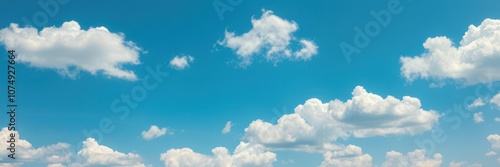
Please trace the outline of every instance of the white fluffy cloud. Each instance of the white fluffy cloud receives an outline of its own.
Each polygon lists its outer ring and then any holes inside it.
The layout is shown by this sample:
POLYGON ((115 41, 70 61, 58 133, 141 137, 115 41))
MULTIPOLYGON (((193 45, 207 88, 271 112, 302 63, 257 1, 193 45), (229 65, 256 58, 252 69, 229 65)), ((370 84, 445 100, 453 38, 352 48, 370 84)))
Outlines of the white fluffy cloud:
POLYGON ((190 63, 194 62, 194 57, 188 55, 186 56, 175 56, 169 63, 172 68, 178 70, 182 70, 189 66, 190 63))
POLYGON ((268 167, 272 166, 272 163, 276 161, 276 154, 264 150, 263 146, 255 145, 241 142, 236 148, 232 155, 230 155, 228 150, 223 147, 219 147, 212 149, 213 155, 206 155, 194 152, 194 151, 188 148, 176 149, 171 149, 166 152, 161 154, 160 160, 164 162, 166 167, 197 167, 201 166, 208 167, 249 167, 251 166, 268 167))
POLYGON ((13 163, 9 165, 16 166, 22 166, 23 162, 37 162, 49 164, 53 164, 67 162, 72 155, 69 149, 70 145, 66 143, 58 143, 53 145, 45 146, 37 148, 33 148, 30 142, 19 138, 19 133, 16 131, 10 131, 6 128, 2 128, 0 132, 0 146, 4 151, 0 151, 0 161, 5 162, 10 162, 11 159, 7 157, 9 151, 4 149, 8 148, 10 143, 5 142, 10 140, 10 135, 12 132, 15 136, 16 146, 15 158, 17 163, 13 163))
MULTIPOLYGON (((19 138, 19 133, 16 131, 12 131, 15 135, 16 143, 16 163, 10 163, 11 166, 23 166, 23 162, 32 162, 40 164, 46 164, 51 167, 65 166, 76 167, 99 166, 123 166, 144 167, 145 165, 141 163, 141 158, 139 155, 130 153, 126 154, 112 150, 111 148, 98 144, 92 137, 83 142, 82 150, 81 148, 76 155, 71 153, 75 148, 66 143, 59 143, 52 145, 35 148, 27 141, 19 138)), ((3 128, 0 132, 0 140, 5 141, 9 141, 11 132, 7 128, 3 128)), ((2 151, 0 154, 0 161, 6 162, 10 162, 10 158, 7 158, 7 151, 2 151)), ((0 142, 0 147, 4 148, 8 147, 7 142, 0 142)), ((5 164, 0 164, 0 166, 5 166, 5 164)))
POLYGON ((484 122, 483 115, 483 113, 481 112, 477 112, 479 113, 474 113, 473 118, 475 123, 479 123, 484 122))
POLYGON ((440 167, 440 166, 442 162, 442 155, 438 153, 434 154, 433 158, 426 157, 425 154, 425 150, 416 149, 415 151, 409 152, 405 155, 401 153, 394 151, 387 152, 386 156, 386 160, 382 165, 382 167, 400 167, 404 166, 406 167, 410 166, 415 167, 440 167))
POLYGON ((323 154, 324 158, 323 162, 321 163, 320 167, 340 167, 338 166, 347 167, 371 167, 372 165, 372 158, 370 155, 362 153, 362 149, 360 147, 352 145, 350 145, 341 150, 332 152, 328 151, 327 152, 323 154))
POLYGON ((419 78, 432 80, 438 84, 442 84, 447 80, 454 80, 467 85, 472 85, 480 83, 490 83, 496 81, 500 81, 500 66, 497 64, 500 64, 500 20, 492 19, 486 19, 478 26, 470 25, 467 31, 457 47, 448 37, 440 37, 428 38, 423 45, 427 52, 415 57, 401 57, 400 60, 402 64, 401 70, 402 74, 409 82, 419 78))
POLYGON ((497 117, 493 120, 496 122, 500 122, 500 117, 497 117))
MULTIPOLYGON (((486 139, 491 143, 491 147, 493 151, 491 151, 485 154, 485 156, 492 157, 496 156, 497 154, 498 153, 494 151, 500 151, 500 135, 496 134, 489 134, 486 139)), ((498 163, 500 163, 500 158, 497 159, 498 163)))
POLYGON ((400 100, 392 96, 388 96, 385 98, 375 94, 367 92, 363 87, 357 86, 352 93, 353 97, 345 102, 336 99, 327 103, 323 103, 317 99, 306 100, 305 104, 297 106, 294 113, 282 116, 275 124, 270 123, 259 120, 253 121, 245 130, 244 138, 250 142, 260 144, 272 149, 286 149, 308 151, 315 152, 327 150, 337 150, 343 147, 331 143, 338 138, 347 138, 351 136, 360 138, 365 137, 391 135, 415 135, 432 129, 433 125, 437 124, 439 116, 435 111, 422 109, 419 99, 407 96, 400 100))
POLYGON ((484 101, 480 98, 475 99, 473 102, 466 107, 470 110, 475 108, 480 107, 485 105, 484 101))
POLYGON ((231 121, 228 121, 225 125, 221 132, 223 133, 221 134, 226 134, 230 132, 232 127, 233 126, 231 121))
MULTIPOLYGON (((350 145, 340 150, 332 152, 328 151, 324 154, 324 159, 320 166, 321 167, 336 167, 340 166, 345 167, 372 167, 372 157, 367 154, 363 154, 361 147, 350 145)), ((409 152, 405 155, 401 153, 394 151, 387 152, 386 157, 386 161, 380 166, 383 167, 440 167, 442 162, 442 155, 438 153, 434 154, 433 158, 427 157, 425 155, 425 150, 416 149, 415 151, 409 152)), ((466 163, 456 163, 452 162, 449 166, 458 165, 460 166, 466 163)), ((482 166, 479 164, 473 164, 469 166, 473 166, 476 167, 477 165, 482 166)))
POLYGON ((490 103, 494 104, 499 107, 500 107, 500 93, 499 93, 493 97, 490 101, 490 103))
POLYGON ((157 126, 156 125, 152 125, 148 131, 143 131, 141 134, 141 135, 145 140, 149 140, 160 137, 166 134, 167 130, 167 128, 161 128, 161 129, 157 126))
POLYGON ((252 18, 251 21, 253 28, 249 31, 239 36, 232 32, 225 31, 225 38, 217 44, 233 49, 242 61, 239 65, 246 66, 251 64, 253 55, 265 52, 266 60, 276 63, 283 59, 298 60, 308 60, 317 53, 318 46, 313 41, 302 39, 299 41, 302 46, 300 50, 293 52, 291 48, 291 43, 296 41, 292 34, 298 30, 298 24, 293 21, 286 20, 277 16, 271 11, 268 10, 263 12, 262 16, 258 19, 252 18))
POLYGON ((491 144, 492 146, 490 147, 494 150, 500 150, 500 135, 496 134, 492 134, 488 136, 487 139, 491 144))
POLYGON ((79 24, 75 21, 63 22, 62 27, 46 27, 39 31, 35 28, 29 27, 21 28, 16 24, 12 24, 8 27, 0 30, 0 42, 4 45, 6 49, 15 49, 18 56, 18 61, 22 62, 34 67, 41 68, 53 69, 62 75, 73 78, 77 77, 81 70, 94 75, 101 73, 106 76, 130 80, 138 79, 133 71, 126 70, 121 66, 130 64, 135 65, 139 64, 139 53, 142 50, 132 42, 124 40, 124 34, 110 32, 106 27, 92 27, 87 30, 81 28, 79 24))
POLYGON ((116 151, 106 146, 101 145, 96 142, 94 138, 88 138, 83 142, 83 146, 81 150, 77 154, 82 161, 71 165, 72 166, 119 166, 142 167, 146 167, 142 162, 141 163, 142 159, 139 155, 131 153, 127 153, 127 154, 116 151))

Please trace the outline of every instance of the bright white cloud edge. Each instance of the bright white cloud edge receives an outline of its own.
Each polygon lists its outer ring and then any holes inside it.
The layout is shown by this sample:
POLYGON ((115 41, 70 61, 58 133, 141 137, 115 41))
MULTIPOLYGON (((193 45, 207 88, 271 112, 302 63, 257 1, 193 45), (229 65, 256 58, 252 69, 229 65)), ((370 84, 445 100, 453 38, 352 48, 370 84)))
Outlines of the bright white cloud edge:
MULTIPOLYGON (((16 163, 9 163, 12 165, 23 166, 24 163, 35 162, 41 164, 47 164, 47 166, 63 166, 74 167, 97 166, 119 166, 142 167, 146 165, 142 163, 142 159, 138 154, 128 153, 122 153, 103 145, 98 144, 96 140, 92 138, 88 138, 84 141, 81 149, 75 154, 73 153, 74 149, 70 144, 64 143, 59 143, 52 145, 35 148, 27 141, 19 138, 19 133, 16 131, 10 131, 6 128, 2 128, 0 132, 0 140, 5 141, 9 140, 11 132, 15 134, 16 144, 16 163)), ((7 157, 7 152, 0 152, 0 161, 10 161, 7 157)), ((0 142, 0 147, 7 148, 9 144, 6 142, 0 142)))
POLYGON ((191 56, 189 55, 186 55, 182 56, 175 56, 169 63, 170 67, 176 70, 182 70, 190 66, 190 63, 193 63, 195 59, 191 56))
POLYGON ((302 47, 299 51, 293 51, 291 44, 298 42, 292 34, 298 30, 298 24, 293 21, 289 21, 275 15, 273 11, 267 10, 263 10, 263 14, 260 18, 256 19, 252 17, 251 21, 252 25, 252 29, 249 31, 241 35, 236 35, 236 33, 227 31, 225 33, 225 37, 222 41, 218 41, 218 44, 232 49, 241 61, 239 65, 243 67, 249 66, 252 62, 253 56, 259 54, 263 54, 266 60, 274 63, 275 64, 285 59, 294 60, 301 60, 305 61, 310 60, 312 56, 318 54, 318 46, 313 41, 305 39, 301 39, 298 41, 302 47))
POLYGON ((154 125, 153 125, 146 131, 142 131, 141 135, 143 139, 148 140, 152 140, 152 139, 160 137, 166 134, 167 130, 167 128, 159 128, 158 126, 154 125))
POLYGON ((500 66, 497 65, 500 64, 500 20, 494 19, 486 19, 478 26, 470 25, 457 47, 448 37, 441 36, 427 39, 423 45, 427 51, 419 56, 412 57, 404 56, 400 58, 402 64, 401 71, 402 75, 410 82, 419 79, 433 80, 433 85, 444 85, 447 80, 452 80, 457 82, 466 86, 482 83, 491 83, 496 81, 500 81, 500 66))
POLYGON ((35 28, 31 27, 20 28, 18 24, 13 23, 8 27, 0 30, 0 41, 5 47, 5 49, 14 49, 18 55, 18 61, 37 68, 51 69, 55 70, 60 74, 72 78, 77 78, 82 70, 93 75, 100 73, 105 76, 129 80, 137 80, 137 77, 133 71, 124 69, 123 65, 136 65, 140 63, 139 58, 139 54, 142 50, 131 41, 125 41, 123 33, 115 33, 111 32, 105 27, 91 27, 86 30, 81 28, 78 22, 74 21, 63 22, 61 27, 46 27, 39 31, 35 28))
POLYGON ((375 94, 367 92, 362 86, 357 86, 352 93, 353 97, 345 102, 336 99, 326 103, 314 98, 306 101, 305 104, 297 106, 294 113, 283 115, 275 124, 259 120, 253 121, 245 130, 244 138, 250 142, 264 145, 268 148, 280 150, 293 150, 313 152, 321 152, 331 150, 337 150, 344 147, 334 142, 340 137, 345 139, 353 136, 359 138, 376 136, 397 135, 416 135, 432 129, 437 123, 440 116, 436 111, 430 110, 425 110, 421 108, 420 100, 414 97, 404 96, 402 100, 389 95, 385 98, 375 94))

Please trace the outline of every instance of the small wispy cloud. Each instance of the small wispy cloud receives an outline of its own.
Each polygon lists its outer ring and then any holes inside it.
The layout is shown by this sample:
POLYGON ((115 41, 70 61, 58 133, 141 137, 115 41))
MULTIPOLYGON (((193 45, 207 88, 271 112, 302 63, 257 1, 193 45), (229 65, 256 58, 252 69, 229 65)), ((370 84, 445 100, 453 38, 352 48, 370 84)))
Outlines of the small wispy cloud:
POLYGON ((161 129, 157 126, 156 125, 152 125, 148 131, 143 131, 141 134, 144 140, 149 140, 160 137, 166 134, 167 130, 167 128, 161 128, 161 129))
POLYGON ((484 101, 480 98, 477 99, 467 106, 467 107, 469 110, 475 108, 480 107, 485 105, 484 101))
POLYGON ((481 112, 477 112, 479 113, 474 113, 473 118, 474 116, 474 121, 475 123, 479 123, 484 122, 483 115, 483 113, 481 112))
POLYGON ((233 125, 231 121, 228 121, 225 125, 225 126, 222 130, 222 134, 226 134, 230 132, 233 125))
POLYGON ((195 59, 191 56, 189 55, 185 55, 187 56, 175 56, 169 63, 171 68, 178 70, 182 70, 190 66, 190 63, 193 63, 195 59))

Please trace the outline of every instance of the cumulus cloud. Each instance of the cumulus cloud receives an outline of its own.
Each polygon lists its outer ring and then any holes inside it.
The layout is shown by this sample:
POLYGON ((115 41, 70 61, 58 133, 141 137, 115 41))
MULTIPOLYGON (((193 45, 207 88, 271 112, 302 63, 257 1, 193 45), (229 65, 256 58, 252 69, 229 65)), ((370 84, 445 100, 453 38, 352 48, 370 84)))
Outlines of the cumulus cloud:
MULTIPOLYGON (((31 143, 26 140, 19 138, 19 133, 16 131, 10 131, 6 128, 2 128, 0 132, 0 140, 5 141, 9 141, 11 132, 15 135, 16 144, 15 161, 13 161, 7 157, 9 151, 4 151, 0 152, 0 166, 24 166, 24 163, 34 163, 38 165, 45 165, 51 167, 58 167, 62 166, 75 167, 102 166, 118 166, 141 167, 145 167, 140 156, 136 154, 130 153, 127 154, 116 151, 106 146, 100 145, 93 138, 89 138, 84 141, 81 149, 75 154, 73 154, 74 148, 70 144, 64 143, 60 143, 36 148, 32 147, 31 143)), ((9 147, 7 142, 0 142, 0 147, 5 148, 9 147)))
POLYGON ((382 167, 399 167, 403 166, 422 167, 440 167, 442 162, 442 155, 438 153, 434 154, 433 158, 426 157, 425 154, 425 150, 417 149, 415 151, 409 152, 405 155, 401 153, 394 151, 387 152, 386 156, 386 160, 382 165, 382 167))
POLYGON ((499 93, 493 97, 490 101, 490 103, 494 104, 499 107, 500 107, 500 93, 499 93))
POLYGON ((221 134, 226 134, 230 132, 232 127, 233 126, 231 121, 228 121, 225 125, 221 132, 223 133, 221 134))
POLYGON ((194 152, 194 151, 188 148, 176 149, 171 149, 166 152, 161 154, 160 160, 164 162, 166 167, 197 167, 201 166, 208 167, 240 167, 257 166, 268 167, 272 166, 272 163, 276 161, 276 154, 268 151, 264 151, 263 147, 259 145, 255 145, 247 143, 242 142, 237 146, 232 155, 229 152, 226 148, 222 147, 217 147, 211 150, 213 155, 206 155, 194 152))
POLYGON ((92 27, 86 30, 81 28, 77 21, 70 21, 63 23, 61 27, 46 27, 39 31, 35 28, 31 27, 20 28, 18 24, 12 24, 8 27, 0 30, 0 41, 5 47, 5 49, 15 49, 18 56, 18 61, 37 68, 54 69, 60 74, 72 78, 76 78, 82 70, 93 75, 100 73, 108 77, 112 77, 129 80, 136 80, 137 78, 134 72, 123 68, 124 65, 136 65, 140 63, 139 58, 140 48, 135 45, 132 41, 126 41, 123 34, 110 32, 106 27, 92 27))
POLYGON ((479 123, 484 122, 483 115, 483 113, 481 112, 477 112, 479 113, 474 113, 473 118, 475 123, 479 123))
POLYGON ((327 150, 337 150, 343 147, 332 143, 338 138, 347 138, 351 136, 361 138, 366 137, 392 135, 415 135, 432 129, 433 125, 437 124, 439 116, 436 111, 430 110, 425 110, 421 108, 420 100, 414 97, 404 96, 402 100, 389 95, 385 98, 375 94, 367 92, 363 87, 357 86, 352 93, 353 97, 345 102, 336 99, 327 103, 323 103, 318 99, 311 99, 306 101, 305 104, 297 106, 294 113, 290 114, 284 115, 274 124, 258 120, 252 122, 245 130, 244 138, 252 143, 258 143, 272 149, 283 149, 307 151, 315 152, 327 150))
POLYGON ((494 150, 500 150, 500 135, 496 134, 492 134, 488 136, 487 139, 491 144, 491 148, 494 150))
POLYGON ((11 152, 7 150, 0 152, 0 161, 9 163, 13 166, 22 166, 24 162, 38 162, 48 164, 48 165, 60 163, 67 162, 72 155, 70 151, 69 152, 70 145, 66 143, 59 143, 51 145, 35 148, 26 140, 19 138, 19 133, 16 131, 10 131, 6 128, 2 128, 0 132, 0 140, 4 142, 0 142, 0 147, 4 149, 9 148, 10 143, 6 142, 10 140, 11 133, 15 135, 16 147, 15 161, 10 161, 12 160, 6 156, 11 152))
POLYGON ((72 166, 119 166, 142 167, 146 167, 142 162, 142 158, 138 154, 128 153, 127 154, 116 151, 106 146, 98 144, 95 139, 91 138, 87 138, 83 143, 82 148, 77 154, 82 162, 78 162, 71 165, 72 166))
POLYGON ((141 135, 145 140, 149 140, 160 137, 166 134, 167 130, 167 128, 161 128, 161 129, 157 126, 156 125, 152 125, 148 131, 143 131, 141 134, 141 135))
POLYGON ((352 145, 350 145, 341 150, 332 152, 328 151, 327 152, 323 154, 324 158, 323 162, 321 163, 320 167, 336 167, 340 166, 345 167, 371 167, 372 165, 372 158, 370 155, 362 153, 362 149, 360 147, 352 145))
POLYGON ((496 122, 500 122, 500 117, 497 117, 493 120, 496 122))
MULTIPOLYGON (((367 154, 363 154, 361 147, 350 145, 340 150, 332 152, 328 151, 324 155, 324 159, 320 166, 321 167, 335 167, 339 166, 346 167, 372 167, 372 157, 367 154)), ((425 150, 416 149, 416 150, 407 153, 406 155, 399 152, 393 151, 387 152, 386 157, 386 161, 380 167, 399 167, 403 166, 410 167, 408 166, 417 167, 440 167, 442 162, 442 155, 438 153, 434 154, 433 158, 427 157, 425 155, 425 150)), ((461 166, 465 164, 465 162, 461 162, 457 163, 453 162, 449 166, 461 166)), ((472 164, 471 166, 477 167, 477 165, 481 166, 481 164, 472 164)))
POLYGON ((475 108, 480 107, 485 105, 484 101, 480 98, 475 99, 473 102, 466 107, 470 110, 475 108))
POLYGON ((229 48, 233 49, 241 61, 240 65, 244 67, 250 65, 252 61, 252 56, 264 52, 266 60, 276 63, 283 59, 298 60, 310 60, 312 56, 316 55, 318 52, 318 46, 312 41, 304 39, 300 39, 299 43, 302 45, 302 49, 294 52, 291 47, 291 43, 296 41, 292 34, 298 30, 298 25, 296 22, 287 20, 274 15, 273 11, 265 10, 260 18, 256 19, 252 17, 251 22, 253 26, 251 30, 241 35, 237 35, 233 32, 228 32, 226 29, 225 37, 222 41, 218 41, 218 44, 229 48))
POLYGON ((400 60, 402 64, 401 70, 402 74, 408 81, 412 81, 416 79, 424 79, 431 80, 439 84, 443 84, 447 80, 453 80, 465 85, 472 85, 480 83, 491 83, 495 81, 500 81, 500 66, 497 65, 500 64, 500 20, 492 19, 486 19, 478 26, 470 25, 467 31, 457 47, 448 37, 441 36, 441 37, 428 38, 423 45, 427 52, 415 57, 410 57, 402 56, 400 60))
POLYGON ((188 56, 175 56, 169 63, 171 68, 178 70, 182 70, 189 66, 190 63, 194 62, 195 59, 191 56, 187 55, 188 56))

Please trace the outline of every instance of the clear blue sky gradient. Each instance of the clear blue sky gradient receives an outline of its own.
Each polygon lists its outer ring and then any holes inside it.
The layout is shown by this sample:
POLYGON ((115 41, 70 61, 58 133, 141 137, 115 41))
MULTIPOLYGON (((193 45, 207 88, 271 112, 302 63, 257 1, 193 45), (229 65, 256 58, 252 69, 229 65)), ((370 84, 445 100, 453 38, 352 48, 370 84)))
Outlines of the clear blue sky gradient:
MULTIPOLYGON (((409 84, 401 74, 399 56, 415 56, 425 52, 422 45, 428 37, 447 36, 457 44, 470 24, 478 25, 486 18, 500 19, 500 1, 489 0, 479 1, 467 0, 461 1, 401 0, 402 12, 392 16, 392 21, 358 54, 354 54, 348 63, 339 47, 340 42, 352 43, 355 33, 353 27, 362 27, 373 19, 369 11, 386 9, 388 1, 302 1, 298 0, 256 1, 244 0, 231 11, 225 12, 222 21, 213 6, 213 1, 184 0, 150 1, 94 1, 72 0, 61 6, 57 15, 49 18, 46 26, 59 26, 66 21, 75 20, 84 28, 103 26, 114 32, 123 32, 127 41, 133 41, 147 52, 140 55, 140 65, 124 66, 129 70, 133 70, 140 79, 148 74, 145 68, 167 63, 176 55, 187 54, 197 58, 186 70, 178 71, 163 67, 170 75, 155 89, 148 92, 147 97, 122 121, 119 113, 113 113, 110 108, 112 102, 142 83, 83 73, 76 79, 63 77, 53 70, 35 68, 24 64, 18 65, 17 83, 19 107, 18 118, 18 128, 22 138, 31 142, 35 148, 60 142, 76 145, 88 138, 81 131, 98 128, 100 119, 109 118, 116 128, 111 133, 105 134, 99 143, 119 151, 136 153, 144 157, 144 163, 162 167, 164 163, 159 160, 160 154, 170 149, 188 147, 199 153, 210 154, 211 149, 221 145, 232 151, 240 142, 246 128, 254 119, 272 121, 287 113, 292 113, 294 108, 311 98, 318 98, 324 102, 335 99, 346 100, 351 98, 351 92, 356 85, 363 85, 368 91, 384 96, 391 95, 400 99, 405 95, 420 98, 423 109, 432 109, 443 113, 457 105, 464 105, 464 100, 475 95, 476 89, 485 85, 462 86, 449 84, 441 88, 429 88, 430 81, 417 80, 409 84), (311 39, 319 46, 318 53, 309 61, 282 61, 275 66, 259 57, 250 66, 244 69, 236 67, 237 56, 231 49, 215 44, 223 39, 225 30, 241 34, 252 29, 250 19, 260 17, 263 9, 272 10, 279 17, 294 21, 300 26, 293 36, 311 39), (143 141, 140 133, 153 125, 166 128, 175 133, 150 141, 143 141), (221 131, 227 121, 232 121, 234 125, 230 133, 223 135, 221 131)), ((447 138, 444 142, 436 144, 434 152, 443 154, 443 166, 447 166, 451 161, 479 162, 486 166, 498 165, 496 159, 483 156, 492 147, 485 137, 499 132, 499 123, 494 123, 493 118, 500 116, 498 108, 482 107, 485 123, 474 124, 471 111, 456 130, 451 127, 455 124, 441 119, 435 129, 442 129, 447 138)), ((416 136, 400 135, 340 140, 339 143, 357 145, 373 157, 373 163, 379 165, 384 162, 386 152, 393 150, 404 153, 420 148, 414 141, 431 138, 433 133, 429 131, 416 136)), ((1 1, 0 28, 8 27, 10 23, 18 23, 24 28, 23 17, 31 18, 36 11, 43 11, 34 0, 1 1)), ((321 154, 286 151, 276 151, 278 160, 273 166, 318 166, 324 158, 321 154), (293 159, 296 163, 284 165, 279 161, 293 159)), ((7 124, 6 115, 2 115, 0 123, 7 124)), ((497 86, 490 95, 500 90, 497 86)), ((7 78, 3 72, 0 78, 7 78)))

